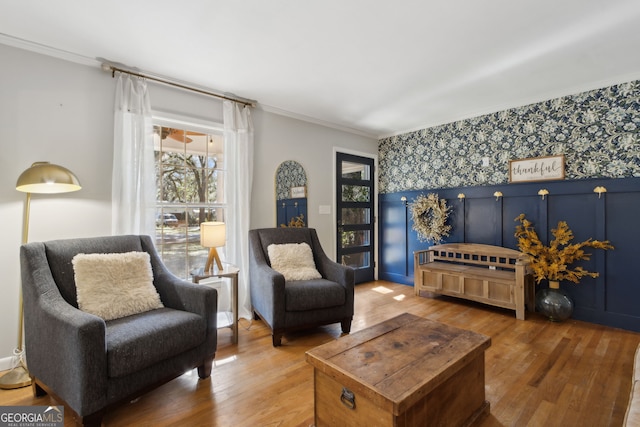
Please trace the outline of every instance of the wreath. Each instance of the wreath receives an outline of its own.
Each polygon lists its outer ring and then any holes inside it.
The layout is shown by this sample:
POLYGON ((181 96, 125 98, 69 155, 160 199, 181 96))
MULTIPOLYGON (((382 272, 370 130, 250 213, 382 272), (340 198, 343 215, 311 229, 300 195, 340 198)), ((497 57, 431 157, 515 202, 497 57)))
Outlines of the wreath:
POLYGON ((422 242, 431 241, 437 244, 441 242, 445 236, 449 236, 449 232, 451 229, 451 225, 445 225, 450 212, 450 207, 447 206, 445 199, 439 199, 437 194, 431 193, 426 196, 422 195, 418 196, 411 205, 411 214, 413 222, 413 228, 418 234, 418 239, 422 242))

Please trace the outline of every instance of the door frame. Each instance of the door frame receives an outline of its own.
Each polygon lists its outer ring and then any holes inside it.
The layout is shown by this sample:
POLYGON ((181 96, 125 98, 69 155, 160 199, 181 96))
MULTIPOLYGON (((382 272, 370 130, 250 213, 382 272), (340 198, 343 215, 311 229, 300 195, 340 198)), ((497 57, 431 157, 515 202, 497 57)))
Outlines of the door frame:
POLYGON ((374 280, 378 280, 378 270, 379 266, 378 257, 378 247, 379 249, 378 239, 378 157, 377 153, 370 153, 334 146, 332 157, 332 210, 333 214, 332 219, 332 240, 333 242, 331 251, 332 259, 337 261, 337 196, 336 191, 337 179, 336 181, 337 165, 336 159, 338 153, 342 153, 373 159, 374 166, 373 183, 374 187, 373 196, 373 218, 374 246, 373 250, 374 274, 374 280))

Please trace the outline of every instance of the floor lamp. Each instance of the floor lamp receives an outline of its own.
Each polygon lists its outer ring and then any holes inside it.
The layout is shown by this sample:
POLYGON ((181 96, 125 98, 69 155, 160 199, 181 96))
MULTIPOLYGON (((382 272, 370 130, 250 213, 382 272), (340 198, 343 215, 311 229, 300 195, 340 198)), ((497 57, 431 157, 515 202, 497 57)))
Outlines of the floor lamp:
MULTIPOLYGON (((19 177, 16 184, 16 190, 26 193, 23 222, 22 245, 28 242, 29 221, 31 194, 35 193, 50 194, 70 192, 80 190, 81 186, 76 176, 66 168, 47 162, 35 162, 32 166, 23 172, 19 177)), ((31 379, 24 361, 23 336, 23 308, 22 291, 20 286, 19 295, 19 311, 18 344, 17 348, 14 352, 15 357, 19 357, 19 362, 7 373, 0 378, 0 389, 13 389, 27 386, 31 384, 31 379)))

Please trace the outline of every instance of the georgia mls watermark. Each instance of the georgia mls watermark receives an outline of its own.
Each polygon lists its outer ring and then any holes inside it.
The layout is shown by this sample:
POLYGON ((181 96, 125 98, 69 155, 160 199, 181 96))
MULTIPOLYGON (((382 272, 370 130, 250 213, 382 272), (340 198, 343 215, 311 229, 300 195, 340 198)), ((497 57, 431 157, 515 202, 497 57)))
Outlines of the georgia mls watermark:
POLYGON ((64 406, 0 406, 0 427, 64 427, 64 406))

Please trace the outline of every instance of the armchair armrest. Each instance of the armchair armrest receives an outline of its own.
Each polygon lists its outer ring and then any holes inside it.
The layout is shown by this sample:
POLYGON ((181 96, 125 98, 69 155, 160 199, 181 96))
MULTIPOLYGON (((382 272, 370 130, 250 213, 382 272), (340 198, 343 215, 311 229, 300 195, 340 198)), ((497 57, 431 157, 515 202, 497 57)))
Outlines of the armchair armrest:
POLYGON ((326 256, 322 258, 321 265, 322 270, 326 279, 336 282, 345 288, 345 292, 346 298, 345 307, 348 307, 348 315, 353 316, 354 304, 355 270, 353 268, 341 265, 331 260, 326 256))
POLYGON ((259 238, 250 238, 249 252, 250 250, 249 282, 252 299, 253 308, 260 313, 271 326, 278 327, 284 325, 285 301, 285 281, 284 276, 271 268, 267 263, 259 243, 259 238))
POLYGON ((142 249, 149 253, 154 277, 154 284, 160 296, 163 303, 167 307, 187 311, 197 314, 203 317, 206 321, 208 333, 216 333, 217 325, 217 291, 213 288, 206 286, 195 284, 179 278, 174 275, 168 270, 160 259, 149 236, 141 236, 142 249))
POLYGON ((315 256, 316 266, 324 278, 335 282, 345 287, 348 291, 353 292, 354 287, 355 273, 351 267, 344 266, 330 259, 323 250, 315 231, 311 234, 313 245, 313 251, 315 256))
POLYGON ((321 260, 320 270, 323 272, 326 279, 336 282, 348 289, 353 290, 354 286, 355 273, 352 268, 337 263, 331 260, 328 257, 321 260))
POLYGON ((348 307, 348 316, 353 316, 354 302, 355 269, 345 266, 331 260, 323 250, 316 232, 314 230, 311 235, 313 244, 313 250, 315 255, 316 265, 319 270, 324 277, 341 285, 345 288, 346 298, 345 307, 348 307))
POLYGON ((21 248, 21 263, 23 282, 23 291, 25 295, 24 318, 27 325, 25 338, 28 367, 32 375, 41 380, 58 393, 66 397, 69 404, 81 413, 91 413, 103 406, 106 399, 106 389, 107 379, 104 373, 107 369, 105 335, 106 326, 103 319, 80 310, 67 303, 61 295, 48 268, 44 246, 40 242, 27 244, 21 248))

